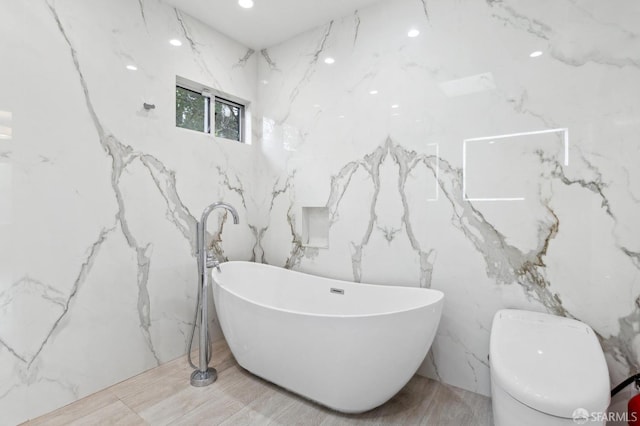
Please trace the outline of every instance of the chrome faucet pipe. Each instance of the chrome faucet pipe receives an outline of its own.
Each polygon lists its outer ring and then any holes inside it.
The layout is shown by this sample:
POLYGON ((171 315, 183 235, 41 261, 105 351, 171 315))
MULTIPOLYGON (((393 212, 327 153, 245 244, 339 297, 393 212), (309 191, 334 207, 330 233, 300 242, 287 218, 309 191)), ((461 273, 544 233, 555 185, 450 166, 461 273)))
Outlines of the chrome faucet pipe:
MULTIPOLYGON (((208 359, 207 355, 209 342, 208 329, 208 284, 206 234, 207 221, 208 217, 212 211, 218 208, 222 208, 228 211, 233 217, 234 224, 239 224, 239 217, 235 208, 229 204, 224 202, 216 202, 206 207, 203 212, 200 221, 197 225, 197 259, 199 280, 200 318, 199 357, 199 364, 198 369, 193 372, 191 376, 191 385, 199 387, 209 385, 217 379, 217 373, 215 369, 208 366, 208 359)), ((214 258, 213 265, 219 270, 219 261, 214 258)))
POLYGON ((219 208, 224 208, 233 215, 234 224, 239 224, 239 217, 237 212, 235 208, 229 204, 224 202, 215 202, 208 206, 203 212, 201 217, 201 221, 206 227, 206 223, 209 215, 214 209, 219 208))

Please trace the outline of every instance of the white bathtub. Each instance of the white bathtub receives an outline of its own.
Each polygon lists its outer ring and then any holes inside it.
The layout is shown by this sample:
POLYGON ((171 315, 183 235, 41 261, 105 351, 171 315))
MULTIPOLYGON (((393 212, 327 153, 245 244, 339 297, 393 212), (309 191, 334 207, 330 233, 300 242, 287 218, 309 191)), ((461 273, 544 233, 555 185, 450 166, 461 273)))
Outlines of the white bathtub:
POLYGON ((384 403, 397 393, 412 377, 425 357, 433 341, 442 311, 443 293, 436 290, 405 287, 370 285, 328 279, 257 263, 233 261, 222 264, 220 272, 213 270, 215 303, 222 330, 233 354, 240 365, 252 373, 291 391, 335 410, 347 413, 358 413, 372 409, 384 403))

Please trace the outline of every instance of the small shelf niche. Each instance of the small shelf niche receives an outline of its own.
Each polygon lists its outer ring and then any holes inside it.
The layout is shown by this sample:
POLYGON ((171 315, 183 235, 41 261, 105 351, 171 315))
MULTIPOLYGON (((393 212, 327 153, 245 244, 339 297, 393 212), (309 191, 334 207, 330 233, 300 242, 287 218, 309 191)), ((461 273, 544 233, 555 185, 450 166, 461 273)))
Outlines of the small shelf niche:
POLYGON ((329 248, 329 211, 327 207, 302 207, 302 242, 304 247, 329 248))

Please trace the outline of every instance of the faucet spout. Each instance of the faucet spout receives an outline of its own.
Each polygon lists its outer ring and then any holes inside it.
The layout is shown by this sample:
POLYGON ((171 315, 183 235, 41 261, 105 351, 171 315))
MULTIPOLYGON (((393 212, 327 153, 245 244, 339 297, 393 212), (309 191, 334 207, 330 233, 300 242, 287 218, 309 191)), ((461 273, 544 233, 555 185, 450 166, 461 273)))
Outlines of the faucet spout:
POLYGON ((229 204, 224 202, 215 202, 210 205, 204 210, 201 218, 201 222, 206 225, 207 218, 212 211, 218 208, 222 208, 226 210, 231 214, 233 218, 234 224, 239 224, 239 216, 235 208, 229 204))

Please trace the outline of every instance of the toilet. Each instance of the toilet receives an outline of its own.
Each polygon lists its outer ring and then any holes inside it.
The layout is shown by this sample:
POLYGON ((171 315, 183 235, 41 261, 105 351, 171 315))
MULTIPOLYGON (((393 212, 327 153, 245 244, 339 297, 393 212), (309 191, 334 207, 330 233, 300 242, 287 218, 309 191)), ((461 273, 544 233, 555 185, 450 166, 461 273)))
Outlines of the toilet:
POLYGON ((602 349, 594 332, 589 326, 579 321, 543 313, 511 309, 505 309, 497 312, 494 316, 490 340, 490 365, 492 404, 495 426, 546 426, 583 424, 604 426, 610 398, 608 370, 602 349))

